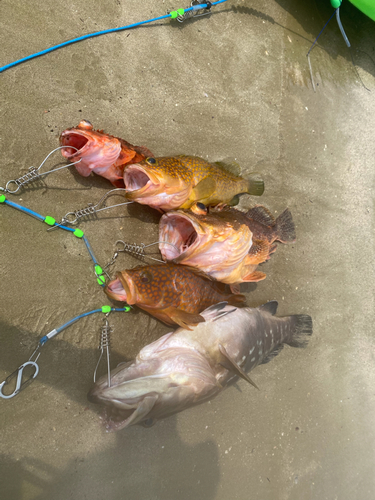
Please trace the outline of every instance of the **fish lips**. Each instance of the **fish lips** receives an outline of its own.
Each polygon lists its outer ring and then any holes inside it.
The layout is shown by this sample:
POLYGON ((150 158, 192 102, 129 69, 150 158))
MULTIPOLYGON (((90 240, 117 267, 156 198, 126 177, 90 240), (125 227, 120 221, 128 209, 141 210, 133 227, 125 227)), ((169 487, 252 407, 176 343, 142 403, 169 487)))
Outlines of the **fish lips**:
POLYGON ((63 131, 60 136, 60 142, 61 146, 66 146, 61 150, 62 156, 68 159, 76 158, 80 156, 85 154, 85 151, 89 148, 92 141, 92 137, 90 132, 86 132, 76 128, 63 131))
POLYGON ((110 298, 117 301, 126 302, 129 304, 134 304, 135 302, 136 292, 134 284, 125 271, 116 273, 117 278, 109 283, 105 286, 104 291, 110 298))
POLYGON ((151 194, 157 190, 160 190, 161 184, 156 174, 138 163, 135 163, 125 168, 123 178, 126 191, 126 197, 129 199, 134 199, 151 194))
POLYGON ((206 233, 205 228, 194 217, 187 213, 180 211, 170 211, 162 216, 159 225, 159 248, 164 260, 170 261, 172 260, 177 263, 184 259, 187 255, 191 253, 198 247, 203 244, 204 237, 206 233))

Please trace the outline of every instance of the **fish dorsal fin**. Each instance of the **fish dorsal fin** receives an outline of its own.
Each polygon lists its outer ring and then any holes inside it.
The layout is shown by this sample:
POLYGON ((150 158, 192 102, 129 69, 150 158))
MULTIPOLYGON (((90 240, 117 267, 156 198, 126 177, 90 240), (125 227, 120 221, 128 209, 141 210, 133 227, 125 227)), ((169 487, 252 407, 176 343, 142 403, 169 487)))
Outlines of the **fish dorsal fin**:
POLYGON ((219 344, 219 349, 223 359, 220 363, 223 367, 230 371, 234 372, 237 375, 245 380, 259 390, 259 388, 242 369, 236 362, 228 353, 225 348, 222 344, 219 344))
POLYGON ((184 264, 183 268, 186 269, 195 274, 210 281, 214 281, 214 279, 204 271, 201 269, 196 267, 185 265, 184 264))
POLYGON ((275 225, 275 219, 269 210, 265 207, 261 205, 257 205, 248 211, 246 214, 247 217, 252 219, 257 222, 258 222, 267 226, 271 226, 275 225))
POLYGON ((201 314, 204 318, 205 318, 206 322, 211 321, 215 321, 220 318, 237 310, 236 306, 232 308, 231 309, 229 305, 225 310, 225 307, 229 304, 225 301, 222 302, 218 303, 211 306, 204 310, 201 314))
POLYGON ((233 159, 235 158, 225 158, 225 159, 215 162, 214 161, 214 165, 225 171, 230 173, 236 176, 240 176, 241 174, 241 168, 239 164, 233 159))
POLYGON ((188 200, 197 201, 204 200, 209 198, 215 192, 216 188, 216 180, 212 177, 207 177, 202 180, 194 187, 192 192, 188 200))
POLYGON ((271 314, 271 315, 275 315, 277 311, 278 306, 278 302, 276 300, 272 300, 262 305, 258 308, 261 312, 267 312, 271 314))

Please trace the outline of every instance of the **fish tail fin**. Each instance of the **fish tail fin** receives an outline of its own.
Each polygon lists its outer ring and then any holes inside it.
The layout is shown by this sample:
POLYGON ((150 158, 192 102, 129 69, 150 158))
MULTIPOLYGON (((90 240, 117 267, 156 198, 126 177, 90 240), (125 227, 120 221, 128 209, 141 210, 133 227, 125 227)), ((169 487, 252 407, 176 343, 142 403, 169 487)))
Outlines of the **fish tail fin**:
POLYGON ((263 181, 258 173, 253 173, 247 180, 248 184, 247 189, 247 193, 251 195, 257 196, 261 196, 263 194, 264 190, 264 181, 263 181))
POLYGON ((277 217, 276 222, 276 226, 277 240, 283 243, 294 242, 296 238, 295 226, 293 220, 292 215, 289 209, 287 208, 277 217))
POLYGON ((313 326, 312 319, 309 315, 295 315, 290 317, 293 323, 292 330, 284 342, 290 346, 295 347, 302 348, 307 346, 309 339, 308 337, 312 335, 313 330, 313 326))

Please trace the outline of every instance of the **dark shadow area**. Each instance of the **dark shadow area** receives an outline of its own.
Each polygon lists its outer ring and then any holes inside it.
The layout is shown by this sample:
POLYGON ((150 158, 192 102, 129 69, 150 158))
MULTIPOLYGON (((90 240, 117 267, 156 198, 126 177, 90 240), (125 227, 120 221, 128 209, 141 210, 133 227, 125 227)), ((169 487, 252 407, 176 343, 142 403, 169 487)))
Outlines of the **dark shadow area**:
POLYGON ((116 500, 124 498, 134 499, 173 500, 186 500, 197 499, 214 500, 220 476, 218 461, 218 452, 216 444, 210 440, 192 446, 184 443, 179 436, 176 427, 176 417, 172 418, 150 429, 134 427, 116 433, 116 444, 91 454, 70 460, 63 469, 58 469, 38 459, 26 458, 17 461, 4 454, 0 458, 2 481, 2 499, 7 500, 21 500, 25 491, 33 492, 33 500, 63 500, 77 498, 86 498, 84 492, 86 481, 90 481, 90 500, 101 499, 116 500))
MULTIPOLYGON (((339 56, 343 57, 355 67, 357 66, 375 76, 375 23, 350 3, 346 0, 340 8, 340 18, 345 31, 351 44, 351 49, 347 47, 339 29, 335 15, 331 20, 320 37, 313 50, 325 50, 334 60, 339 56)), ((315 0, 315 2, 302 2, 298 0, 276 0, 278 4, 296 20, 296 27, 291 23, 287 26, 282 25, 266 14, 250 7, 232 6, 232 12, 241 15, 250 15, 281 28, 286 34, 290 33, 297 36, 306 42, 306 54, 324 26, 334 11, 329 2, 322 0, 315 0), (306 38, 297 27, 301 26, 305 32, 311 34, 311 39, 306 38)))

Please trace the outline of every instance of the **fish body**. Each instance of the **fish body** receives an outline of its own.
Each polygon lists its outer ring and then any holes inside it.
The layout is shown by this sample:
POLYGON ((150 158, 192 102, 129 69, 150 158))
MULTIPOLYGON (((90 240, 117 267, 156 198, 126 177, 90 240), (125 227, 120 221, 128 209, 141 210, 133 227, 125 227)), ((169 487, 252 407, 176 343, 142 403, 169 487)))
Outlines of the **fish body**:
POLYGON ((141 204, 145 204, 162 211, 166 211, 178 208, 189 208, 194 202, 198 201, 210 206, 214 206, 220 203, 230 204, 238 194, 245 193, 261 195, 264 189, 264 182, 254 177, 247 180, 226 171, 217 164, 210 163, 198 157, 181 155, 173 157, 148 158, 141 162, 130 165, 124 171, 124 181, 128 198, 141 204))
POLYGON ((236 285, 242 282, 260 281, 267 276, 263 273, 256 271, 257 266, 268 259, 277 247, 272 244, 276 241, 286 242, 295 240, 295 229, 290 211, 286 209, 276 220, 265 207, 257 206, 245 213, 231 207, 219 208, 207 212, 206 208, 200 203, 196 203, 188 210, 170 211, 163 215, 159 224, 159 246, 163 259, 200 269, 215 280, 232 285, 236 285))
POLYGON ((274 301, 257 308, 237 308, 224 303, 214 305, 202 312, 206 322, 198 324, 191 332, 181 328, 165 335, 155 342, 143 348, 134 361, 120 365, 111 372, 111 386, 108 388, 108 376, 101 378, 93 387, 88 395, 90 401, 105 405, 106 409, 106 426, 109 431, 118 430, 131 425, 142 423, 149 426, 157 420, 179 412, 213 398, 223 390, 234 377, 240 376, 254 385, 246 373, 252 370, 258 365, 269 361, 287 344, 294 347, 304 347, 312 330, 311 316, 301 315, 274 317, 278 303, 274 301))
POLYGON ((124 187, 123 177, 124 167, 129 164, 141 161, 146 157, 153 155, 146 147, 134 146, 122 139, 106 134, 102 131, 94 131, 91 123, 83 119, 78 126, 63 131, 60 137, 60 146, 69 146, 61 150, 63 156, 73 162, 80 161, 75 166, 79 174, 85 177, 89 176, 93 172, 109 180, 117 187, 124 187))
POLYGON ((107 295, 114 300, 125 301, 131 305, 136 305, 165 323, 169 325, 177 325, 187 328, 205 320, 199 313, 211 305, 223 301, 227 301, 233 304, 238 304, 245 301, 244 295, 236 295, 226 292, 225 285, 208 279, 194 272, 188 266, 180 266, 173 263, 141 266, 117 273, 117 278, 109 283, 104 290, 107 295))

